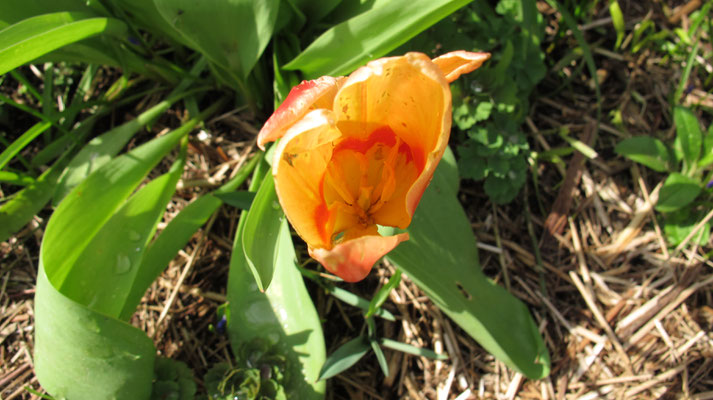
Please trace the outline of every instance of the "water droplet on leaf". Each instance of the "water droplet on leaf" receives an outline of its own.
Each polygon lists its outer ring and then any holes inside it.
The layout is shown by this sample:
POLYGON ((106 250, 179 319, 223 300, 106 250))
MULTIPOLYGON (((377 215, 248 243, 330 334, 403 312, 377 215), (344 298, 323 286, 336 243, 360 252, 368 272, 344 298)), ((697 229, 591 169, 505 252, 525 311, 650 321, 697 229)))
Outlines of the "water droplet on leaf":
POLYGON ((128 256, 122 253, 118 253, 120 254, 117 254, 117 261, 115 267, 115 273, 119 274, 123 274, 127 272, 131 269, 131 261, 128 256))

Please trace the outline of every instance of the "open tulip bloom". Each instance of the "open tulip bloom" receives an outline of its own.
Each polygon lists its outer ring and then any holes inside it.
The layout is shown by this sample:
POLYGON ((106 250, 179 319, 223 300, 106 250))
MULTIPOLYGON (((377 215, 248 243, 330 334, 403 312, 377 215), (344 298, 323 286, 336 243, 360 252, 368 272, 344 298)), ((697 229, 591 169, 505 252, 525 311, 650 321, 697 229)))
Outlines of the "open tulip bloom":
POLYGON ((359 281, 366 276, 375 262, 409 237, 407 232, 385 237, 378 234, 378 225, 407 228, 418 204, 447 146, 451 127, 451 96, 449 84, 463 74, 475 70, 490 57, 488 53, 454 51, 432 60, 422 53, 408 53, 403 56, 383 58, 371 62, 346 77, 323 76, 315 80, 305 81, 293 88, 283 103, 268 120, 259 133, 258 144, 262 149, 266 143, 280 139, 275 150, 272 168, 278 198, 289 221, 308 246, 310 256, 318 261, 329 271, 350 282, 359 281))

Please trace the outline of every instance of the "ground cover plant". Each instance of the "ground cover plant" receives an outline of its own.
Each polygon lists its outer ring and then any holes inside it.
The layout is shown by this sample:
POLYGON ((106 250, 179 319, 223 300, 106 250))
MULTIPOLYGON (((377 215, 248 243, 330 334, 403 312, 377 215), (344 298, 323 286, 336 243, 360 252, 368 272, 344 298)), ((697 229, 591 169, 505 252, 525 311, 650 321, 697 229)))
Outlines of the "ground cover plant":
POLYGON ((2 151, 0 155, 2 261, 0 339, 0 397, 5 398, 387 398, 641 398, 686 396, 705 399, 711 392, 711 189, 711 2, 661 3, 521 1, 299 2, 66 2, 42 6, 10 1, 0 13, 2 151), (379 228, 379 235, 409 235, 358 283, 342 283, 310 257, 314 248, 276 194, 270 162, 298 163, 274 148, 261 152, 255 139, 267 118, 301 79, 347 75, 370 60, 419 50, 431 59, 455 50, 488 51, 491 58, 477 70, 452 82, 453 124, 449 147, 406 230, 379 228))

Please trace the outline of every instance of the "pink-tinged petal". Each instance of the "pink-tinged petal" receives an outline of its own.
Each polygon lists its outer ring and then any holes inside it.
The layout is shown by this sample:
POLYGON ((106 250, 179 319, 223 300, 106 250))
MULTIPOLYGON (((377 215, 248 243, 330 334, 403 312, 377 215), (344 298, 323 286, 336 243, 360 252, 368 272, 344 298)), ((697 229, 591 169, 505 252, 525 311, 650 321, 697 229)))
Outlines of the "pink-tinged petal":
POLYGON ((259 147, 264 150, 266 143, 274 141, 281 138, 290 127, 310 111, 316 109, 331 109, 334 98, 340 85, 344 78, 342 77, 336 78, 328 76, 324 76, 317 79, 308 81, 304 81, 292 89, 285 100, 275 111, 263 126, 259 133, 257 141, 259 147))
POLYGON ((490 54, 481 52, 469 52, 461 50, 444 54, 432 60, 441 70, 449 83, 454 81, 459 78, 462 74, 466 74, 471 72, 480 67, 484 62, 490 58, 490 54))
POLYGON ((329 209, 324 201, 322 183, 326 169, 332 155, 332 142, 338 139, 341 134, 336 128, 333 113, 328 110, 321 109, 311 111, 288 129, 285 135, 277 145, 273 161, 273 174, 275 181, 275 188, 281 205, 290 223, 307 244, 313 247, 322 247, 331 246, 332 227, 335 222, 334 210, 329 209))
POLYGON ((365 236, 350 240, 344 242, 336 245, 330 250, 323 248, 309 248, 310 256, 321 263, 327 270, 343 279, 345 282, 356 282, 365 278, 368 274, 375 263, 382 257, 392 250, 400 243, 409 239, 408 233, 402 233, 397 235, 384 237, 375 235, 365 236))

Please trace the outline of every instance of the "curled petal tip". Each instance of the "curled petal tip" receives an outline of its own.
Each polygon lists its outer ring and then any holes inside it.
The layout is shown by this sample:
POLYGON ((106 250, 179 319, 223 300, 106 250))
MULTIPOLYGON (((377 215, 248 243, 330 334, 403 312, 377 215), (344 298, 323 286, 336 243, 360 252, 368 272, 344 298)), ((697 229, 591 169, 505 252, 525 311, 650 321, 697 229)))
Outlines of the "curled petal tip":
POLYGON ((265 144, 279 139, 285 134, 288 129, 311 110, 317 108, 330 108, 339 86, 343 78, 336 78, 329 76, 324 76, 314 80, 304 81, 293 88, 283 102, 275 111, 266 122, 261 129, 258 135, 257 142, 259 148, 265 151, 265 144))
POLYGON ((490 58, 490 53, 480 52, 471 52, 460 50, 447 53, 432 60, 442 71, 448 82, 452 82, 459 78, 461 75, 469 73, 480 67, 484 62, 490 58))
POLYGON ((396 235, 384 237, 376 235, 365 236, 342 243, 335 246, 330 250, 322 248, 309 249, 310 256, 321 263, 327 270, 338 276, 347 282, 356 282, 366 278, 374 263, 396 247, 401 242, 408 240, 409 236, 407 232, 396 235))

